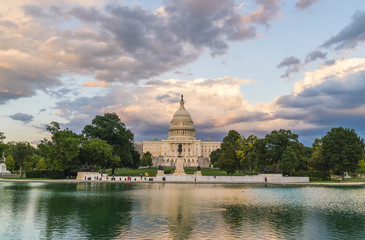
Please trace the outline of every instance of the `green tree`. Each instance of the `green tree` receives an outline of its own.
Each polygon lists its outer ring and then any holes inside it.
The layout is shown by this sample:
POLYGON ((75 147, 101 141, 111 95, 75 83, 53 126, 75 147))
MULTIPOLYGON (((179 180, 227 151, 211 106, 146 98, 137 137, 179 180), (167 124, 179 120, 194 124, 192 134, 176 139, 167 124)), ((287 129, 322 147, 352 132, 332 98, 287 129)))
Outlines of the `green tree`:
POLYGON ((305 162, 304 157, 304 146, 301 144, 295 142, 291 144, 285 149, 279 162, 279 166, 285 175, 286 174, 290 175, 296 171, 301 170, 304 168, 305 164, 302 164, 305 162))
POLYGON ((237 156, 238 146, 238 142, 240 138, 241 140, 241 135, 236 131, 231 129, 226 137, 225 136, 221 145, 221 150, 222 152, 217 163, 217 165, 221 170, 225 171, 229 174, 232 175, 234 174, 236 170, 241 170, 240 161, 240 160, 237 156))
POLYGON ((31 171, 35 169, 37 165, 41 158, 42 157, 38 155, 33 153, 29 158, 27 162, 25 163, 24 168, 25 172, 31 171))
POLYGON ((152 166, 153 162, 152 164, 152 156, 150 152, 148 151, 144 153, 143 153, 140 164, 140 166, 148 166, 148 167, 152 166))
POLYGON ((251 152, 254 145, 257 140, 257 137, 253 135, 251 135, 247 138, 244 137, 244 136, 236 141, 238 141, 238 149, 236 154, 239 159, 241 168, 247 170, 248 170, 251 172, 253 168, 254 162, 252 161, 253 159, 248 157, 249 153, 251 152))
POLYGON ((97 139, 86 139, 81 143, 80 156, 83 164, 94 165, 105 170, 105 167, 114 164, 114 165, 118 165, 120 161, 119 157, 113 155, 113 147, 106 142, 105 140, 97 139))
POLYGON ((312 145, 313 147, 313 152, 311 157, 309 160, 309 166, 314 169, 318 171, 322 172, 328 177, 322 179, 325 179, 330 180, 330 164, 329 159, 324 158, 322 154, 322 138, 316 138, 312 145))
POLYGON ((283 154, 287 147, 294 143, 298 145, 299 147, 298 135, 293 133, 289 130, 280 129, 279 131, 274 130, 269 135, 268 133, 265 137, 267 143, 267 147, 272 165, 275 169, 276 173, 280 171, 280 162, 282 159, 283 154))
POLYGON ((45 159, 46 164, 49 169, 66 171, 71 169, 73 165, 73 160, 78 156, 79 152, 79 146, 81 142, 82 137, 74 133, 67 128, 61 131, 59 124, 56 122, 52 122, 50 126, 47 126, 47 130, 52 134, 51 140, 44 139, 38 146, 39 150, 41 154, 45 159))
POLYGON ((19 142, 17 143, 11 147, 11 154, 14 160, 15 164, 19 165, 20 172, 20 176, 22 179, 23 175, 23 170, 26 163, 30 161, 30 159, 34 152, 34 148, 27 142, 19 142))
POLYGON ((253 145, 251 150, 247 155, 246 159, 247 158, 249 162, 251 162, 253 166, 255 171, 261 172, 265 172, 269 170, 270 166, 269 157, 269 153, 267 147, 266 148, 267 143, 265 139, 257 139, 253 145))
POLYGON ((220 148, 217 149, 211 152, 210 156, 211 162, 211 163, 215 168, 222 152, 220 148))
POLYGON ((134 146, 134 135, 130 130, 126 129, 125 124, 121 122, 118 116, 114 113, 105 113, 104 116, 97 115, 92 121, 92 125, 86 125, 82 132, 86 137, 93 138, 98 138, 104 140, 113 147, 113 154, 119 156, 121 160, 121 164, 116 164, 113 161, 108 167, 112 167, 112 175, 116 167, 123 166, 121 167, 137 168, 139 164, 139 159, 136 159, 139 155, 134 146))
POLYGON ((46 162, 45 164, 44 158, 41 158, 36 165, 36 169, 39 170, 43 170, 47 169, 46 162))
POLYGON ((7 170, 10 170, 8 171, 13 172, 17 170, 15 164, 13 157, 10 155, 8 155, 5 160, 5 162, 7 170))
POLYGON ((356 171, 358 173, 364 174, 365 172, 365 161, 364 160, 360 160, 358 166, 358 167, 356 171))
POLYGON ((336 128, 332 128, 322 139, 323 142, 321 152, 322 157, 328 161, 331 169, 338 173, 342 174, 342 179, 344 179, 344 172, 348 171, 353 172, 357 169, 359 161, 362 158, 364 150, 364 141, 356 133, 354 129, 351 129, 340 127, 336 128))

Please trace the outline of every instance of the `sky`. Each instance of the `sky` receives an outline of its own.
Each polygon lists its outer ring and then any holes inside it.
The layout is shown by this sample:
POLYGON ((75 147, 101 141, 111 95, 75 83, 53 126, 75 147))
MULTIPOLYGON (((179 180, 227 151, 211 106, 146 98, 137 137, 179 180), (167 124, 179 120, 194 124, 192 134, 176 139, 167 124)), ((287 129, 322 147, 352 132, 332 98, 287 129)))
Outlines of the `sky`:
POLYGON ((299 140, 309 147, 316 138, 324 136, 331 128, 340 126, 353 129, 364 139, 365 132, 365 2, 361 0, 174 0, 167 1, 134 0, 2 0, 0 4, 0 132, 4 132, 7 141, 27 141, 35 143, 50 136, 45 126, 55 121, 79 134, 95 116, 114 111, 134 134, 135 141, 167 138, 169 125, 174 113, 179 107, 180 95, 184 94, 185 106, 193 118, 197 138, 221 141, 231 128, 246 137, 252 134, 262 137, 274 130, 288 129, 299 135, 299 140))

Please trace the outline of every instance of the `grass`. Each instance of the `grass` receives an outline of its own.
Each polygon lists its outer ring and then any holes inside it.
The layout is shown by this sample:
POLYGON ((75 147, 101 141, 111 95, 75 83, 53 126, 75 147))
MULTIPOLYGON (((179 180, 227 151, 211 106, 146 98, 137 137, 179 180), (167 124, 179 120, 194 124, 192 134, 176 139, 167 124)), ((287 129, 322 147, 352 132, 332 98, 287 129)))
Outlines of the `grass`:
POLYGON ((365 182, 365 178, 345 178, 343 181, 341 177, 337 177, 337 176, 335 177, 331 177, 331 180, 312 180, 309 182, 314 183, 339 183, 356 182, 365 182))
POLYGON ((18 176, 0 176, 0 179, 10 179, 25 180, 54 180, 56 179, 44 178, 21 178, 18 176))

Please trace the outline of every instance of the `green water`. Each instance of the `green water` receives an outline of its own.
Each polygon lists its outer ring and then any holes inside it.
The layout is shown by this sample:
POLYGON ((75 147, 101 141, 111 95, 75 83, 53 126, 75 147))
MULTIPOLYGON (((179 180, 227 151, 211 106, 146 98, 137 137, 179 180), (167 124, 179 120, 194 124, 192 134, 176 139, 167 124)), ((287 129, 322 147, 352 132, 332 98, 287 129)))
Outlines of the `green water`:
POLYGON ((0 239, 365 239, 365 187, 272 187, 244 185, 142 184, 108 183, 22 183, 0 182, 0 239))

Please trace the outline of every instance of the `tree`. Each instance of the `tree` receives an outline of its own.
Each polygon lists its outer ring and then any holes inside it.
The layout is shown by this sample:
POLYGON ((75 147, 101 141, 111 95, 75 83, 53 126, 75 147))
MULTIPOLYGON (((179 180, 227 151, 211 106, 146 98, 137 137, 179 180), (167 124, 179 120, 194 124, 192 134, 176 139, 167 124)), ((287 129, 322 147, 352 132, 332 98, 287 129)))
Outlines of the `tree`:
POLYGON ((322 138, 316 138, 312 145, 314 150, 310 159, 309 160, 309 166, 314 169, 324 173, 325 176, 326 174, 326 179, 324 176, 323 179, 331 180, 330 173, 330 166, 329 159, 324 158, 322 154, 322 142, 323 144, 322 138))
POLYGON ((50 126, 47 126, 47 130, 52 134, 51 141, 46 139, 42 140, 38 147, 41 154, 45 159, 46 164, 50 169, 57 170, 70 170, 73 165, 73 160, 78 156, 79 152, 79 146, 81 142, 82 137, 73 132, 67 128, 62 130, 57 122, 52 122, 50 126))
POLYGON ((253 164, 252 158, 249 158, 247 157, 252 150, 254 144, 257 140, 257 137, 253 135, 251 135, 247 138, 246 139, 243 135, 242 138, 238 139, 238 149, 236 154, 239 159, 241 168, 244 169, 248 170, 251 172, 253 168, 253 164))
POLYGON ((358 173, 364 174, 365 172, 365 161, 364 160, 360 160, 358 166, 358 167, 356 171, 358 173))
POLYGON ((148 166, 148 167, 152 166, 152 156, 150 152, 148 151, 144 153, 143 153, 140 164, 140 166, 148 166))
POLYGON ((269 171, 270 166, 269 157, 269 153, 267 147, 266 148, 267 143, 265 139, 257 139, 253 145, 253 146, 251 150, 247 155, 247 157, 248 161, 252 163, 255 170, 256 171, 266 172, 269 171))
POLYGON ((232 175, 234 174, 236 170, 241 170, 240 161, 238 157, 237 158, 238 142, 240 138, 241 140, 241 135, 236 131, 231 129, 226 137, 225 136, 221 145, 221 150, 222 152, 217 163, 217 165, 220 169, 225 171, 229 174, 232 175))
POLYGON ((290 144, 286 149, 285 149, 279 162, 279 166, 285 175, 286 174, 290 175, 294 172, 304 168, 304 148, 302 144, 293 142, 295 143, 290 144))
POLYGON ((105 167, 114 164, 114 165, 118 165, 120 161, 119 157, 113 155, 113 147, 106 142, 105 140, 97 139, 86 139, 81 143, 80 156, 83 164, 99 166, 97 167, 102 168, 105 170, 105 167))
POLYGON ((93 138, 98 138, 104 140, 113 147, 113 154, 119 156, 121 161, 119 165, 112 162, 108 167, 112 167, 112 175, 116 167, 121 165, 123 167, 137 168, 140 160, 135 157, 139 156, 134 146, 134 135, 130 130, 126 129, 125 124, 121 122, 118 116, 114 113, 105 113, 104 116, 97 115, 92 121, 92 125, 86 125, 82 132, 86 137, 93 138))
POLYGON ((37 165, 41 158, 42 157, 38 155, 33 153, 29 158, 27 162, 25 163, 24 168, 25 172, 31 171, 35 169, 37 165))
POLYGON ((297 146, 299 146, 298 135, 293 133, 289 130, 280 129, 279 131, 274 130, 269 134, 266 135, 265 138, 267 142, 267 147, 273 167, 274 167, 276 172, 280 172, 280 161, 282 160, 282 156, 287 147, 291 145, 293 143, 297 144, 297 146))
POLYGON ((342 178, 344 181, 344 172, 348 171, 351 172, 355 171, 357 169, 359 161, 363 156, 364 148, 364 141, 356 133, 354 129, 351 129, 340 127, 336 128, 332 128, 322 139, 323 142, 321 151, 321 155, 325 160, 329 162, 330 168, 336 172, 342 174, 342 178))
POLYGON ((29 160, 30 162, 30 157, 32 156, 34 152, 34 148, 27 142, 19 142, 12 146, 11 150, 11 154, 14 160, 15 164, 19 165, 20 171, 20 178, 24 177, 23 176, 23 169, 25 165, 29 160))
POLYGON ((15 164, 13 157, 10 155, 8 155, 5 160, 5 162, 7 170, 10 170, 8 171, 13 172, 17 170, 15 164))
POLYGON ((46 162, 45 164, 44 158, 41 158, 37 164, 36 165, 36 169, 39 170, 43 170, 47 169, 46 162))
POLYGON ((222 152, 220 148, 217 149, 211 152, 210 156, 211 162, 211 163, 215 168, 222 152))

